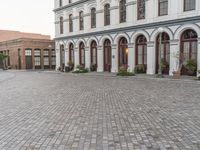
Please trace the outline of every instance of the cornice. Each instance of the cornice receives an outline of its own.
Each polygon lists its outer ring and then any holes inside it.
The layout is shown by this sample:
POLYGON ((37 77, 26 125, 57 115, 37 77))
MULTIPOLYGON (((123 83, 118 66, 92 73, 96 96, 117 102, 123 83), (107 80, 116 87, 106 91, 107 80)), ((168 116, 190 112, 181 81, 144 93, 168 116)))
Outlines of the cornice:
POLYGON ((66 5, 55 9, 52 11, 56 12, 64 9, 73 7, 74 6, 82 4, 88 2, 93 1, 95 0, 79 0, 79 1, 69 4, 66 5))
POLYGON ((161 26, 165 27, 175 25, 181 25, 187 23, 194 23, 199 22, 200 18, 200 16, 194 16, 196 17, 184 18, 180 19, 170 20, 159 22, 150 23, 146 24, 139 25, 135 25, 122 28, 118 28, 106 30, 94 32, 85 33, 83 34, 79 34, 71 36, 66 36, 55 38, 55 40, 68 39, 76 38, 81 37, 87 37, 95 35, 95 36, 98 35, 102 35, 115 33, 120 32, 125 32, 137 30, 141 29, 140 30, 152 28, 156 28, 161 26))

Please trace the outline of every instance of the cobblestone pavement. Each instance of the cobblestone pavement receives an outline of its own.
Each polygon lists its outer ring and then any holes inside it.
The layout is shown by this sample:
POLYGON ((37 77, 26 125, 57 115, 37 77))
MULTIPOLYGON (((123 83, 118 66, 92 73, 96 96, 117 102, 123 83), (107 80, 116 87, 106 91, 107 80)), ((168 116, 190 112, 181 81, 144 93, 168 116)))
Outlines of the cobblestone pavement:
POLYGON ((22 72, 12 71, 7 73, 0 72, 1 77, 10 75, 10 77, 0 82, 0 150, 200 150, 200 83, 196 81, 173 81, 166 79, 141 79, 133 77, 129 78, 124 78, 103 76, 72 75, 63 73, 39 72, 22 72))

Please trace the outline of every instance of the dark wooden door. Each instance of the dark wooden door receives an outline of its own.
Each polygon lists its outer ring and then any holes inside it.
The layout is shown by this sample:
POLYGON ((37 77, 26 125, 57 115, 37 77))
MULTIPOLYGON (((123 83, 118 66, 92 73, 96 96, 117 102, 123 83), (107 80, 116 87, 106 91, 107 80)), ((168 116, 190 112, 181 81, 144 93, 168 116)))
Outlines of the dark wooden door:
POLYGON ((26 69, 32 69, 32 56, 26 56, 26 69))
POLYGON ((111 53, 111 47, 109 46, 105 47, 104 48, 104 71, 112 72, 111 71, 111 56, 112 58, 111 53))

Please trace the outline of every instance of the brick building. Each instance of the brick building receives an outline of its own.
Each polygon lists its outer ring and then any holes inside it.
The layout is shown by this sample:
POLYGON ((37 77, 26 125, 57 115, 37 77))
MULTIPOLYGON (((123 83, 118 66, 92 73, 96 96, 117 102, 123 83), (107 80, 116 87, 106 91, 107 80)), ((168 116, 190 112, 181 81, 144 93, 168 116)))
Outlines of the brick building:
POLYGON ((0 30, 0 53, 4 53, 8 56, 4 62, 5 66, 12 69, 55 69, 56 62, 54 44, 55 46, 54 41, 50 39, 50 36, 46 35, 37 34, 14 31, 0 30))

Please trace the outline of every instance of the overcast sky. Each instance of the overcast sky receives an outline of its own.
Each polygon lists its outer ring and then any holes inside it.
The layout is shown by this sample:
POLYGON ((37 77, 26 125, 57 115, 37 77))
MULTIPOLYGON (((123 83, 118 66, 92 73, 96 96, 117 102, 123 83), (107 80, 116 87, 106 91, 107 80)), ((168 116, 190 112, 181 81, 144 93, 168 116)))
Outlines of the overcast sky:
POLYGON ((1 0, 0 3, 0 29, 9 30, 15 30, 25 32, 30 32, 51 35, 51 38, 55 37, 54 36, 54 14, 52 10, 53 10, 54 6, 54 0, 4 0, 6 1, 1 0))

